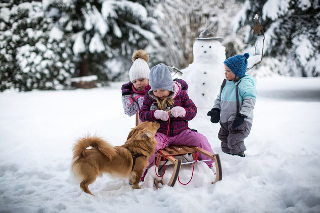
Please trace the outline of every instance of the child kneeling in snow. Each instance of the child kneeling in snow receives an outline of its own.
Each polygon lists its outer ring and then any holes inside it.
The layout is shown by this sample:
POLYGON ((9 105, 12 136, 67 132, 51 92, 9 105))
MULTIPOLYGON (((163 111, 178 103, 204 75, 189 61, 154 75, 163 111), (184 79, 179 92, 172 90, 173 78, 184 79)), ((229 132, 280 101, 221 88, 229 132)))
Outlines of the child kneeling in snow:
MULTIPOLYGON (((140 117, 141 121, 150 121, 157 122, 161 125, 155 136, 158 143, 155 150, 155 154, 150 159, 148 169, 155 164, 155 155, 159 149, 164 148, 170 145, 177 145, 198 146, 212 153, 213 152, 207 138, 200 133, 190 130, 188 126, 188 121, 192 120, 196 116, 197 110, 195 105, 188 95, 185 90, 183 90, 178 82, 172 80, 169 68, 163 64, 158 64, 151 69, 149 77, 149 81, 151 88, 144 99, 143 105, 140 111, 140 117), (163 140, 165 140, 168 130, 169 127, 169 131, 166 142, 163 140), (171 115, 167 114, 170 109, 171 115)), ((199 152, 199 159, 205 160, 209 160, 211 159, 199 152)), ((211 169, 213 161, 206 161, 206 162, 211 169)))
POLYGON ((216 123, 220 122, 221 127, 218 136, 221 141, 221 145, 222 151, 228 154, 237 155, 245 157, 244 151, 246 150, 246 146, 244 144, 244 140, 249 134, 251 129, 253 118, 253 110, 255 105, 257 92, 255 86, 255 78, 245 74, 247 67, 249 54, 245 53, 244 55, 237 55, 224 60, 226 80, 222 83, 221 90, 215 101, 213 108, 208 112, 208 116, 211 116, 211 122, 216 123))

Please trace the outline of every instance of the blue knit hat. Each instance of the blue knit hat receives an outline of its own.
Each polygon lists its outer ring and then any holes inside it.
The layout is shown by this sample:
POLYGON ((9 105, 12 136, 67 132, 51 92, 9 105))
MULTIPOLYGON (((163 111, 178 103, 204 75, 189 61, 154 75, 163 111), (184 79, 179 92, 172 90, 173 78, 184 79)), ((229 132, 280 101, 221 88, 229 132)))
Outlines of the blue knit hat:
POLYGON ((244 55, 236 55, 229 58, 224 61, 224 63, 237 77, 241 78, 244 76, 247 69, 248 63, 249 53, 245 53, 244 55))
POLYGON ((156 65, 150 70, 149 79, 149 84, 151 87, 151 88, 148 93, 152 95, 152 91, 158 89, 162 89, 167 90, 173 93, 174 92, 173 87, 173 81, 171 75, 171 73, 169 67, 164 64, 160 63, 161 64, 156 65))

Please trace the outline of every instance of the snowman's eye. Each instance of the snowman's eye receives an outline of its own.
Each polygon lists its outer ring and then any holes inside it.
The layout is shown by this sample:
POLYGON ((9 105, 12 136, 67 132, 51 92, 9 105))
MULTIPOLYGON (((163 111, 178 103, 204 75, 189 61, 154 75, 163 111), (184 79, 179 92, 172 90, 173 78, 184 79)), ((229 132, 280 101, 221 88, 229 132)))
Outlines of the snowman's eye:
POLYGON ((208 47, 211 48, 211 46, 208 47))
POLYGON ((202 47, 203 47, 203 46, 202 45, 202 47))

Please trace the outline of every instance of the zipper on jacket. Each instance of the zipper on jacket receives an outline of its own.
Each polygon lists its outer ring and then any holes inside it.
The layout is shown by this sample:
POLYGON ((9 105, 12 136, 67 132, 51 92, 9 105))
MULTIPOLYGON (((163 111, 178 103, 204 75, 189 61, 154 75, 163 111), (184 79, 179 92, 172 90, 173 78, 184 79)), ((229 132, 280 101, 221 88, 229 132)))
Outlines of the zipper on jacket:
POLYGON ((170 136, 173 137, 173 122, 170 122, 170 136))

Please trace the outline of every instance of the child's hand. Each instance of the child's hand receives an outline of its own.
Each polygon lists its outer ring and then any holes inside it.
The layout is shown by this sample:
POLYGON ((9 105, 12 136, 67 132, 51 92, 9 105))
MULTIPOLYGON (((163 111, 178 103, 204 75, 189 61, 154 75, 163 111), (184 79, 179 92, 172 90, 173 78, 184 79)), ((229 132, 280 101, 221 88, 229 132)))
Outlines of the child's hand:
POLYGON ((239 113, 236 117, 234 121, 233 120, 232 129, 235 129, 241 125, 244 121, 244 119, 248 116, 243 115, 239 113))
POLYGON ((161 110, 156 110, 154 113, 155 118, 158 119, 165 121, 167 121, 169 119, 169 115, 168 112, 161 110))
POLYGON ((127 83, 122 85, 121 89, 122 91, 122 95, 130 95, 132 92, 132 87, 133 83, 131 81, 127 83))
POLYGON ((218 123, 220 119, 220 109, 216 108, 214 108, 210 110, 207 114, 208 116, 212 116, 211 117, 210 121, 213 123, 218 123))
POLYGON ((183 107, 177 106, 173 107, 171 110, 171 114, 175 117, 185 117, 186 113, 186 111, 183 107))

